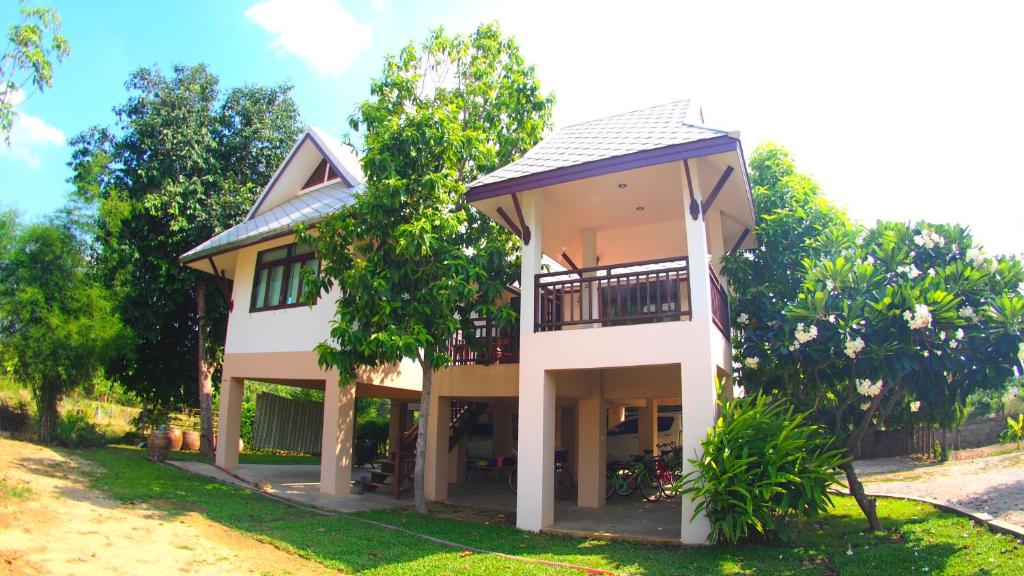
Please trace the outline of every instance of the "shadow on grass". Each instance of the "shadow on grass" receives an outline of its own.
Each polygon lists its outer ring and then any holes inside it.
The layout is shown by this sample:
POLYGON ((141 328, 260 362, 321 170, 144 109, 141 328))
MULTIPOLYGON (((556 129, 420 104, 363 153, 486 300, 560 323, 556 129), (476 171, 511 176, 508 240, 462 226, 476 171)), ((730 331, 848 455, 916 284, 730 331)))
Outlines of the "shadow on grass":
POLYGON ((881 501, 880 514, 890 533, 871 534, 851 498, 838 497, 835 513, 820 518, 794 522, 776 544, 685 548, 566 537, 523 532, 506 525, 477 523, 451 517, 423 516, 407 510, 378 510, 351 516, 325 516, 292 507, 248 491, 145 461, 140 449, 110 448, 79 453, 105 469, 91 475, 92 484, 122 502, 141 502, 169 516, 195 511, 214 521, 342 571, 388 574, 457 573, 466 574, 557 574, 567 570, 464 552, 358 521, 365 518, 486 550, 636 574, 903 574, 916 573, 947 574, 979 574, 979 568, 988 568, 990 556, 1001 560, 991 573, 1024 574, 1024 548, 1008 538, 993 535, 963 519, 914 502, 881 501))

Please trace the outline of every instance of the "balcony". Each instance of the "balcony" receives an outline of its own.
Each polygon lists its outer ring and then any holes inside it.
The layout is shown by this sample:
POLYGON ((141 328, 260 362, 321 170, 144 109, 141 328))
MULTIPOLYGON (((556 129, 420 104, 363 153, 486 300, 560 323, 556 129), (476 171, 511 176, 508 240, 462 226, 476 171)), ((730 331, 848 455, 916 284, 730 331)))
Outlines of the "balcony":
MULTIPOLYGON (((537 274, 535 285, 535 332, 641 324, 692 319, 689 284, 689 262, 687 257, 668 258, 537 274)), ((713 321, 724 336, 728 337, 728 296, 714 271, 709 269, 711 288, 711 304, 713 321)))
POLYGON ((448 352, 452 359, 452 365, 474 365, 513 364, 519 362, 519 324, 505 327, 498 327, 490 318, 474 318, 473 322, 475 326, 471 334, 460 332, 447 342, 448 352))

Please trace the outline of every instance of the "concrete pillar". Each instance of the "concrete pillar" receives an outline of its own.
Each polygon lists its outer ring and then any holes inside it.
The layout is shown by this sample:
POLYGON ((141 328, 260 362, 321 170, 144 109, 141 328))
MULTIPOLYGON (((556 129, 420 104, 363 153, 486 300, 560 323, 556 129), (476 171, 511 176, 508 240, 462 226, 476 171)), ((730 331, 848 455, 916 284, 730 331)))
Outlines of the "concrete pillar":
MULTIPOLYGON (((683 418, 682 448, 684 456, 684 473, 694 470, 689 460, 701 455, 701 442, 705 439, 707 432, 714 424, 716 412, 715 378, 716 372, 712 339, 721 338, 712 322, 710 291, 708 247, 705 223, 702 218, 694 219, 687 213, 684 218, 690 270, 689 280, 691 304, 691 320, 694 337, 688 342, 681 364, 681 391, 683 418)), ((710 532, 710 524, 703 514, 690 521, 697 503, 684 497, 681 502, 681 540, 688 544, 704 544, 710 532)), ((695 198, 700 202, 703 198, 696 161, 689 160, 695 198)))
POLYGON ((242 400, 244 388, 244 380, 240 378, 233 378, 225 374, 221 380, 219 416, 219 427, 217 431, 217 444, 215 454, 215 462, 218 467, 229 471, 236 469, 239 463, 239 444, 242 400))
MULTIPOLYGON (((596 233, 594 229, 588 229, 581 232, 582 263, 579 265, 584 268, 593 267, 597 265, 597 256, 596 233)), ((584 318, 598 319, 599 309, 598 299, 599 295, 596 283, 591 283, 588 286, 588 295, 581 295, 582 300, 581 304, 584 318)), ((596 273, 591 272, 583 274, 586 277, 593 277, 596 273)), ((591 326, 594 327, 598 326, 598 323, 591 326)))
POLYGON ((606 442, 607 430, 602 421, 603 412, 600 386, 595 386, 591 395, 579 400, 577 418, 578 473, 576 477, 577 483, 577 506, 582 507, 602 507, 605 503, 605 482, 604 477, 606 457, 606 442))
POLYGON ((432 395, 430 401, 430 413, 428 425, 427 450, 425 461, 425 484, 424 489, 426 499, 432 501, 444 501, 448 498, 449 446, 449 428, 451 417, 450 398, 432 395))
POLYGON ((457 445, 449 452, 448 465, 448 482, 451 484, 460 485, 464 483, 467 465, 468 447, 468 437, 463 437, 457 445))
POLYGON ((517 528, 538 532, 554 522, 554 504, 553 481, 556 400, 554 376, 541 370, 525 371, 520 369, 520 383, 519 410, 521 421, 518 448, 517 528), (524 415, 529 415, 529 422, 522 422, 524 415))
POLYGON ((494 456, 510 456, 513 446, 513 427, 512 408, 510 404, 503 399, 492 402, 492 412, 493 446, 494 456))
POLYGON ((642 454, 646 450, 656 450, 657 432, 657 405, 655 399, 649 399, 644 406, 640 407, 638 413, 638 454, 642 454))
POLYGON ((621 404, 611 404, 608 408, 607 425, 608 429, 613 428, 625 420, 625 406, 621 404))
POLYGON ((352 470, 352 455, 355 421, 356 385, 339 386, 337 372, 328 374, 325 384, 320 483, 320 492, 332 495, 346 495, 350 493, 352 470))

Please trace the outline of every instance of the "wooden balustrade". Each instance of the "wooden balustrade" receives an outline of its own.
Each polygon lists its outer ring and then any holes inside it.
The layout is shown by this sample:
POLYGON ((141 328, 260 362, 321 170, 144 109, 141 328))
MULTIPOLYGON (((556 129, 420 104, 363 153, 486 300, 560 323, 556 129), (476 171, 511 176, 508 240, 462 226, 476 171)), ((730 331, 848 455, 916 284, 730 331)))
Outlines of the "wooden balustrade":
POLYGON ((483 365, 517 363, 519 359, 519 328, 518 324, 506 327, 500 327, 496 325, 488 318, 473 318, 474 329, 472 334, 459 333, 448 342, 448 352, 453 360, 453 365, 468 365, 479 364, 483 365))
POLYGON ((713 268, 709 266, 712 320, 715 325, 726 338, 730 338, 730 320, 728 296, 726 291, 713 268))
POLYGON ((568 327, 607 326, 673 321, 690 318, 688 257, 677 257, 537 274, 535 280, 535 332, 561 330, 568 327))

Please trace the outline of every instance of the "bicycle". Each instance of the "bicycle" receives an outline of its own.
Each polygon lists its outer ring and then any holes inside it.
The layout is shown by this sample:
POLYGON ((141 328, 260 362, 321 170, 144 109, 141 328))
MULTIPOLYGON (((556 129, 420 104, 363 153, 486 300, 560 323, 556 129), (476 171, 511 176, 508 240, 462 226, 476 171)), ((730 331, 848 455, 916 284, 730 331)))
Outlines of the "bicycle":
POLYGON ((673 443, 658 445, 668 455, 653 456, 653 450, 645 450, 643 455, 633 456, 628 463, 619 466, 610 476, 606 472, 606 483, 612 484, 615 493, 625 496, 639 490, 644 499, 652 502, 661 499, 673 499, 676 495, 677 478, 681 475, 681 463, 676 455, 678 450, 673 443))

